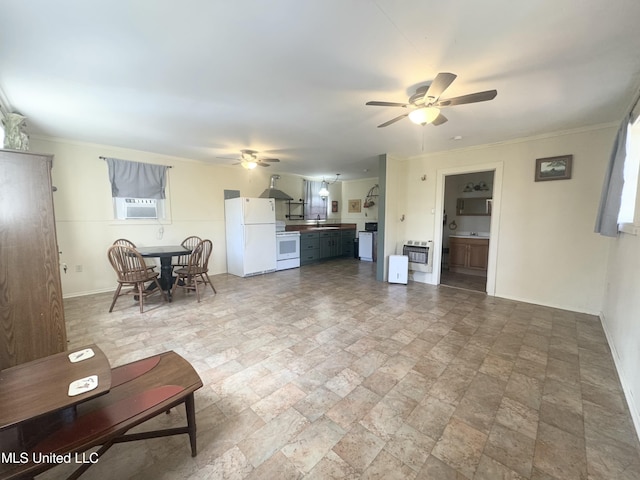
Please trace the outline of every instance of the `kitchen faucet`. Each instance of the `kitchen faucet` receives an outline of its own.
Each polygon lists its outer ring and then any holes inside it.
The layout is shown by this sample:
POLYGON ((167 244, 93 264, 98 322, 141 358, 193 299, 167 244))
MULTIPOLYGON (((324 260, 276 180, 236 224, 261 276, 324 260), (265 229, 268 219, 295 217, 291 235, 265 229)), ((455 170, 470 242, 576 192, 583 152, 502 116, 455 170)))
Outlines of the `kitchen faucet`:
POLYGON ((320 216, 321 215, 317 214, 316 225, 316 227, 319 227, 320 225, 320 216))

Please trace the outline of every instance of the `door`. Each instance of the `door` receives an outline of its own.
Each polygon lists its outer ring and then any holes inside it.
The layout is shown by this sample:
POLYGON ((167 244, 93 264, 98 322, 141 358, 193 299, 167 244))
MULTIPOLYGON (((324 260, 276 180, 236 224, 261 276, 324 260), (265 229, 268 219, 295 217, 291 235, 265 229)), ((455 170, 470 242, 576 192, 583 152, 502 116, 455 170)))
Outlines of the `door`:
POLYGON ((488 255, 489 243, 487 242, 482 241, 478 242, 471 242, 469 245, 469 267, 484 270, 486 270, 488 265, 488 255))
POLYGON ((275 224, 257 224, 255 225, 246 225, 244 228, 244 276, 253 275, 275 270, 276 266, 276 243, 275 224))
POLYGON ((275 223, 275 199, 251 198, 243 198, 243 204, 244 224, 275 223))
POLYGON ((0 259, 0 370, 57 353, 66 350, 66 335, 59 264, 59 256, 56 236, 51 179, 52 156, 0 150, 0 259))
POLYGON ((469 288, 469 280, 473 280, 473 289, 495 295, 497 242, 490 242, 489 246, 471 250, 465 245, 456 244, 454 235, 469 235, 471 231, 492 234, 499 231, 500 201, 503 167, 502 163, 491 163, 450 168, 439 170, 436 188, 436 210, 434 231, 436 238, 440 240, 440 245, 435 244, 433 283, 465 288, 469 288), (485 215, 469 215, 459 212, 456 207, 459 199, 471 199, 483 197, 483 208, 487 207, 486 198, 492 198, 485 215), (469 279, 462 276, 483 270, 487 272, 483 286, 478 282, 478 278, 469 279), (471 272, 461 272, 461 268, 471 269, 471 272))
POLYGON ((464 267, 466 263, 467 251, 467 245, 458 241, 454 238, 450 238, 449 249, 449 265, 455 267, 464 267))

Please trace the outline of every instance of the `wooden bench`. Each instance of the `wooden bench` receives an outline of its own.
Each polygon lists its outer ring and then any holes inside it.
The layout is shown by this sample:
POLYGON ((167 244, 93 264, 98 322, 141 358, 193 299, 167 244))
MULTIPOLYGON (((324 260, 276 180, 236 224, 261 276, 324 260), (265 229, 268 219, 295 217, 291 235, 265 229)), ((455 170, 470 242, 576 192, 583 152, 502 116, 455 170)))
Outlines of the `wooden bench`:
MULTIPOLYGON (((57 430, 40 439, 28 450, 30 459, 41 454, 74 455, 83 453, 97 446, 101 447, 92 455, 91 460, 101 457, 113 444, 180 434, 189 434, 192 457, 197 455, 194 392, 202 386, 202 381, 191 365, 175 352, 171 351, 112 369, 112 385, 108 393, 78 405, 75 414, 68 417, 57 430), (182 403, 186 406, 187 426, 128 434, 129 430, 182 403)), ((17 463, 0 466, 0 479, 30 478, 57 465, 57 463, 17 463)), ((83 463, 68 479, 76 479, 90 467, 92 463, 83 463)))

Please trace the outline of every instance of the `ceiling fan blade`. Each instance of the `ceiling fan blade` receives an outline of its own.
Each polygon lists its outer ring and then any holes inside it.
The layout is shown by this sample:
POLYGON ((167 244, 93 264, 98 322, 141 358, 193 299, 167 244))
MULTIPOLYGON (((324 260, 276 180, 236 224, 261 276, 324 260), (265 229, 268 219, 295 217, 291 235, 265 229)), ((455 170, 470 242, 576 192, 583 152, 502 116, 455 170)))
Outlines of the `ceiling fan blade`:
POLYGON ((440 96, 451 84, 458 76, 452 73, 440 72, 436 77, 431 84, 425 93, 424 100, 425 104, 431 103, 426 100, 431 97, 436 101, 440 96))
POLYGON ((394 118, 382 124, 378 125, 378 129, 379 128, 385 127, 394 123, 402 119, 403 118, 408 116, 408 113, 407 113, 394 118))
POLYGON ((434 106, 440 107, 444 107, 465 104, 487 101, 494 99, 497 95, 497 90, 490 90, 461 96, 448 99, 444 99, 437 102, 434 106))
POLYGON ((262 159, 258 161, 267 162, 280 162, 280 160, 276 158, 268 158, 266 159, 262 159))
POLYGON ((232 160, 240 161, 241 160, 237 158, 225 157, 216 157, 217 159, 232 160))
POLYGON ((437 126, 442 124, 448 121, 448 120, 445 116, 440 113, 432 123, 432 125, 437 126))
POLYGON ((258 162, 257 161, 257 165, 263 167, 269 167, 270 165, 268 163, 258 162))
POLYGON ((405 103, 390 102, 378 101, 370 101, 366 103, 366 105, 373 106, 384 106, 399 107, 403 107, 405 108, 409 105, 405 103))

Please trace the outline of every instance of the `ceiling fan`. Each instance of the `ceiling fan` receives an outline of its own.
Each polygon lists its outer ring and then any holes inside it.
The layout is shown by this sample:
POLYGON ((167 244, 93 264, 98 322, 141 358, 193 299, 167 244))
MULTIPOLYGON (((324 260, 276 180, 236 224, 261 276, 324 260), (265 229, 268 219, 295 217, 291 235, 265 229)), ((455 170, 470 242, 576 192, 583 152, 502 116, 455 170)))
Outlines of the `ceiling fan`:
POLYGON ((420 125, 431 124, 437 126, 449 121, 440 111, 441 108, 446 107, 486 101, 494 99, 497 94, 497 90, 489 90, 446 99, 440 99, 441 95, 451 84, 456 79, 457 75, 450 73, 438 73, 435 79, 428 85, 418 87, 415 93, 408 99, 408 103, 402 103, 378 101, 371 101, 366 103, 366 105, 399 107, 411 109, 411 111, 403 114, 379 125, 378 128, 385 127, 394 123, 408 116, 412 122, 420 125))
MULTIPOLYGON (((254 150, 244 149, 240 151, 241 153, 241 159, 232 159, 239 161, 233 165, 241 165, 247 169, 253 169, 258 166, 265 167, 269 167, 271 163, 279 162, 281 160, 274 158, 266 158, 264 159, 258 158, 257 154, 258 152, 254 150)), ((231 159, 226 157, 217 157, 223 159, 231 159)))

